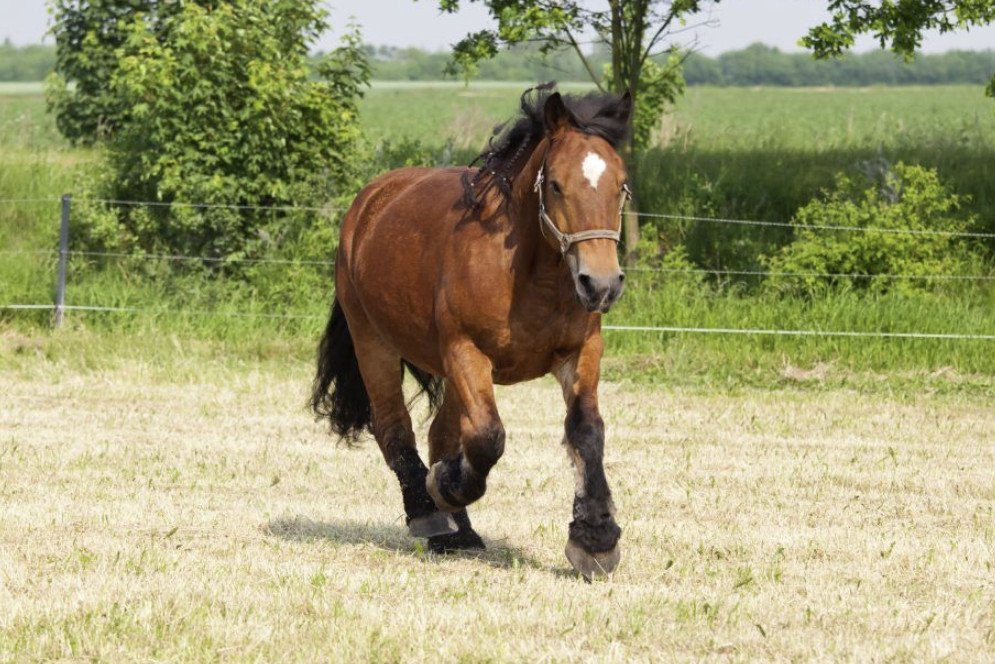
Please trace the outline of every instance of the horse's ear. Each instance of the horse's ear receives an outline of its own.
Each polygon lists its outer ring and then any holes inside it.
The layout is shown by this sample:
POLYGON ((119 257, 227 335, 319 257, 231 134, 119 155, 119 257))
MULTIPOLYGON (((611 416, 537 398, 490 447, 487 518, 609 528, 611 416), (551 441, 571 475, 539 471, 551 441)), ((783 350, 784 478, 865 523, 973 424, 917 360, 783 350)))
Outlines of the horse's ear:
POLYGON ((546 101, 544 107, 544 122, 545 128, 548 133, 552 133, 564 126, 571 123, 576 124, 573 114, 566 106, 560 93, 556 92, 549 96, 546 101))
POLYGON ((620 100, 619 109, 619 114, 626 124, 629 124, 633 109, 633 98, 630 90, 626 90, 626 91, 620 100))

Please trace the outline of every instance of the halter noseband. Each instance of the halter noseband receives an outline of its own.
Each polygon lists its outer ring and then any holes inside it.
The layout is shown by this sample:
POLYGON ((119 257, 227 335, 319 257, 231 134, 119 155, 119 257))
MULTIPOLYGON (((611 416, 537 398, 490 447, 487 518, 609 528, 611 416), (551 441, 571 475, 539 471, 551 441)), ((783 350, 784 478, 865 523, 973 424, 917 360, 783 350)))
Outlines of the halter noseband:
POLYGON ((597 229, 581 231, 573 233, 563 233, 554 223, 546 211, 544 200, 543 184, 545 179, 544 175, 546 166, 544 161, 538 172, 534 185, 534 191, 538 193, 538 211, 541 231, 545 234, 547 229, 553 236, 559 245, 561 254, 565 254, 573 244, 594 239, 608 239, 613 241, 617 244, 620 240, 621 219, 626 201, 631 197, 631 191, 628 184, 623 185, 622 194, 619 205, 618 214, 620 220, 619 230, 597 229))

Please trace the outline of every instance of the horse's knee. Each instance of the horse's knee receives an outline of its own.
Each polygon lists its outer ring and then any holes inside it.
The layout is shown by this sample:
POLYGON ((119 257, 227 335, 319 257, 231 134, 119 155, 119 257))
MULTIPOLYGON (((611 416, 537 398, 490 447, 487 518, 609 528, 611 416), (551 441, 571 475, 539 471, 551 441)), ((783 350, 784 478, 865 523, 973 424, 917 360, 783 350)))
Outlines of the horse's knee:
POLYGON ((462 446, 465 457, 474 471, 478 474, 485 477, 503 454, 504 450, 505 436, 504 428, 500 421, 495 419, 470 431, 464 440, 462 446))
POLYGON ((600 455, 603 450, 605 434, 604 421, 596 411, 578 406, 570 407, 565 424, 565 431, 568 443, 583 455, 600 455))

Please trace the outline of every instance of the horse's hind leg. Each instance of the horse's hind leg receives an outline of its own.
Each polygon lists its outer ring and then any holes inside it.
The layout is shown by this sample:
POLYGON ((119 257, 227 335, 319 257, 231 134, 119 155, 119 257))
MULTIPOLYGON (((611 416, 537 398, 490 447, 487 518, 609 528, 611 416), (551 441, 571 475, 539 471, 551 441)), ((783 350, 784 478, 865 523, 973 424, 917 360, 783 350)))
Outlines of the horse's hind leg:
MULTIPOLYGON (((452 386, 447 382, 442 406, 432 422, 429 432, 430 454, 430 466, 441 460, 456 458, 460 451, 460 421, 461 405, 458 396, 452 386)), ((430 537, 428 541, 431 550, 436 553, 445 553, 460 550, 485 549, 484 542, 473 529, 466 510, 463 508, 451 514, 459 528, 458 532, 430 537)))
POLYGON ((377 336, 370 326, 364 325, 353 316, 350 322, 358 364, 371 402, 373 432, 384 458, 399 480, 407 522, 411 535, 417 537, 430 537, 457 532, 457 528, 452 515, 439 511, 426 489, 427 469, 418 454, 410 417, 406 407, 402 388, 403 372, 400 356, 377 336))

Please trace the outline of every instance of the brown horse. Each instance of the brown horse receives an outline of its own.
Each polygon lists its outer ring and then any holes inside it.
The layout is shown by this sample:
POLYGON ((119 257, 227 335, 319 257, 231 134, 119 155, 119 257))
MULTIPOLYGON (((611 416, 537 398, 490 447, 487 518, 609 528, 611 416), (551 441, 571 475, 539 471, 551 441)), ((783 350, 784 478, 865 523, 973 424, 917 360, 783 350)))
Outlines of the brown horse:
POLYGON ((566 554, 573 567, 586 577, 612 571, 618 563, 620 531, 603 466, 604 424, 599 412, 597 394, 602 353, 601 316, 621 294, 624 277, 617 256, 621 211, 628 193, 624 163, 615 150, 627 135, 632 98, 595 95, 564 98, 547 83, 522 95, 520 117, 495 131, 478 169, 403 168, 378 177, 359 193, 342 222, 335 277, 335 298, 320 349, 311 407, 345 438, 370 430, 400 483, 410 534, 427 538, 433 552, 484 547, 464 509, 484 494, 488 473, 503 454, 505 434, 495 401, 493 384, 513 384, 552 373, 560 383, 566 403, 565 443, 576 469, 576 488, 566 554), (419 456, 402 386, 405 367, 412 372, 437 412, 429 430, 429 470, 419 456))

